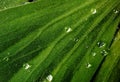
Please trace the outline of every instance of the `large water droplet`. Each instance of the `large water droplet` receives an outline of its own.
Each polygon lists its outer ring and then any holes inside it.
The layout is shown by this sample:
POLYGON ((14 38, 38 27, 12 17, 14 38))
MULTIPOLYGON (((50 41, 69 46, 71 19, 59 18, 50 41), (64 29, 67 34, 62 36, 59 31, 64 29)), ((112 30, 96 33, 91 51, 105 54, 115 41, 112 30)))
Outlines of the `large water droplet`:
POLYGON ((24 64, 23 65, 24 69, 26 69, 26 70, 30 68, 32 66, 27 63, 26 63, 24 64))
POLYGON ((51 74, 47 76, 46 79, 50 82, 53 80, 53 76, 51 74))
POLYGON ((69 27, 65 27, 65 31, 68 33, 72 31, 73 30, 69 27))
POLYGON ((92 56, 96 56, 96 53, 94 52, 93 51, 92 56))
POLYGON ((89 68, 93 66, 89 63, 87 63, 86 68, 89 68))
POLYGON ((108 54, 109 53, 105 50, 102 50, 101 53, 103 56, 107 56, 108 54))
POLYGON ((95 9, 91 9, 92 14, 96 14, 97 12, 97 10, 95 9))
POLYGON ((101 41, 97 43, 98 47, 100 47, 101 48, 106 46, 106 43, 101 41))

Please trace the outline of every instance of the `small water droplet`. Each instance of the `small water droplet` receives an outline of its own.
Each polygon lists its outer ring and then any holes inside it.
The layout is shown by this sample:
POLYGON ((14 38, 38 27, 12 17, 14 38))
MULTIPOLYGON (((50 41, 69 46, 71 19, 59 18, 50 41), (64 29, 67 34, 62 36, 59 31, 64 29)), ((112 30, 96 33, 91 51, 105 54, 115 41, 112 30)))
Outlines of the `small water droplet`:
POLYGON ((93 66, 89 63, 87 63, 86 68, 89 68, 93 66))
POLYGON ((101 53, 103 56, 107 56, 108 54, 109 53, 105 50, 102 50, 101 53))
POLYGON ((119 11, 114 9, 113 11, 115 14, 119 13, 119 11))
POLYGON ((68 33, 72 31, 73 30, 69 27, 65 27, 65 31, 68 33))
POLYGON ((52 81, 53 77, 51 74, 47 76, 46 79, 50 82, 52 81))
POLYGON ((27 63, 26 63, 24 64, 23 65, 24 69, 26 69, 26 70, 30 68, 32 66, 27 63))
POLYGON ((4 56, 3 61, 9 61, 9 57, 5 57, 4 56))
POLYGON ((101 41, 97 43, 98 47, 100 47, 101 48, 106 46, 106 43, 101 41))
POLYGON ((77 42, 80 40, 78 38, 74 38, 74 41, 77 42))
POLYGON ((96 14, 97 12, 97 10, 95 9, 91 9, 92 14, 96 14))
POLYGON ((93 51, 92 56, 96 56, 96 53, 94 52, 93 51))

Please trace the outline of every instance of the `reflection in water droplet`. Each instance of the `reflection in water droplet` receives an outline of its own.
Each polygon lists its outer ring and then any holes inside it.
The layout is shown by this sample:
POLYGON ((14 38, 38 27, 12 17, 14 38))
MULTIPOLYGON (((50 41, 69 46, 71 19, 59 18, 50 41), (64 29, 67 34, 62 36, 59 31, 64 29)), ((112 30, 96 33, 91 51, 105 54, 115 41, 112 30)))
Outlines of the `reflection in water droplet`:
POLYGON ((65 27, 65 31, 68 33, 72 31, 73 30, 69 27, 65 27))
POLYGON ((88 62, 86 68, 89 68, 93 66, 89 63, 88 62))
POLYGON ((4 56, 3 61, 9 61, 9 57, 5 57, 4 56))
POLYGON ((105 50, 102 50, 101 53, 103 56, 107 56, 108 54, 109 53, 105 50))
POLYGON ((96 53, 94 52, 93 51, 92 56, 96 56, 96 53))
POLYGON ((97 12, 97 10, 95 9, 91 9, 92 14, 96 14, 97 12))
POLYGON ((101 42, 101 41, 97 43, 98 47, 100 47, 101 48, 106 46, 106 43, 105 42, 101 42))
POLYGON ((52 81, 53 77, 51 74, 47 76, 46 79, 50 82, 52 81))
POLYGON ((30 68, 32 66, 27 63, 26 63, 24 64, 23 65, 24 69, 26 69, 26 70, 30 68))

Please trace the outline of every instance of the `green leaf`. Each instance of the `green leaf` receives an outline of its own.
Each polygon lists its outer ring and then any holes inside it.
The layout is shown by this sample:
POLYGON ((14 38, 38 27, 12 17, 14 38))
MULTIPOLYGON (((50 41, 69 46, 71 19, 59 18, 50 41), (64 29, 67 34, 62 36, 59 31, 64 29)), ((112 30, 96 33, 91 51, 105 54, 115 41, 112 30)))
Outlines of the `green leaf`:
POLYGON ((22 4, 26 0, 6 0, 2 1, 2 0, 0 2, 0 41, 0 81, 3 82, 50 82, 52 79, 52 82, 90 82, 90 81, 101 64, 103 59, 105 58, 108 52, 107 51, 110 47, 112 43, 112 40, 116 31, 118 25, 120 21, 120 14, 119 9, 120 1, 118 0, 60 0, 41 0, 30 2, 27 4, 22 4))
POLYGON ((29 1, 27 0, 0 0, 0 10, 4 10, 10 8, 22 5, 27 3, 29 1))
POLYGON ((116 65, 112 71, 112 73, 111 73, 109 78, 108 81, 111 82, 119 82, 120 80, 120 71, 119 73, 120 69, 120 59, 119 61, 116 65))
MULTIPOLYGON (((110 77, 113 75, 111 75, 113 71, 116 72, 113 70, 118 68, 115 68, 119 66, 120 56, 120 50, 119 52, 120 46, 120 31, 118 31, 118 33, 116 37, 115 36, 115 40, 111 47, 111 50, 109 51, 111 51, 109 56, 107 56, 105 60, 100 69, 100 70, 97 75, 94 81, 95 82, 109 82, 107 81, 112 82, 119 82, 116 80, 119 80, 120 76, 115 76, 117 77, 113 76, 115 77, 110 77), (100 77, 102 78, 99 78, 100 77), (117 79, 114 79, 115 78, 117 79)), ((119 71, 118 74, 120 74, 119 71)), ((114 73, 113 73, 114 75, 116 74, 114 73)))

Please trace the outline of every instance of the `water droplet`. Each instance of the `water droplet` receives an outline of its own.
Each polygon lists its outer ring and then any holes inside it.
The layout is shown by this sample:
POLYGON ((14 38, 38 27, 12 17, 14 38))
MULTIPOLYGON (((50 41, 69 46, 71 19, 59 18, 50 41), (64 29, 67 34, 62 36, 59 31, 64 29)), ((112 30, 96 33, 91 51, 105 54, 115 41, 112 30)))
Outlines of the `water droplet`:
POLYGON ((9 61, 9 57, 5 57, 4 56, 3 61, 9 61))
POLYGON ((107 56, 108 54, 109 53, 105 50, 102 50, 101 53, 103 56, 107 56))
POLYGON ((74 41, 77 42, 80 40, 78 38, 74 38, 74 41))
POLYGON ((101 41, 97 43, 98 47, 100 47, 101 48, 106 46, 106 43, 101 41))
POLYGON ((89 63, 88 62, 86 68, 89 68, 93 66, 89 63))
POLYGON ((51 74, 47 76, 46 79, 50 82, 52 81, 53 77, 51 74))
POLYGON ((97 12, 97 10, 95 9, 91 9, 92 14, 96 14, 97 12))
POLYGON ((119 11, 114 9, 113 11, 115 14, 119 13, 119 11))
POLYGON ((96 56, 96 53, 94 52, 93 51, 92 56, 96 56))
POLYGON ((65 27, 65 31, 68 33, 72 31, 73 30, 69 27, 65 27))
POLYGON ((26 69, 26 70, 30 68, 32 66, 27 63, 26 63, 24 64, 23 65, 24 69, 26 69))

